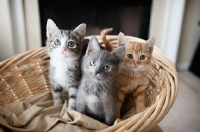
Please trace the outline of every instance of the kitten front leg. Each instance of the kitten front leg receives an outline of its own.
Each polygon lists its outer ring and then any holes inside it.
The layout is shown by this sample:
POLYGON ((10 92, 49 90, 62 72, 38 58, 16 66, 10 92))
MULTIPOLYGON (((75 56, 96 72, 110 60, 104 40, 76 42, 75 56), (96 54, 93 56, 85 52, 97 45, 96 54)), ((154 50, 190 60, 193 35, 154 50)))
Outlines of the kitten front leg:
POLYGON ((136 96, 137 96, 136 101, 136 112, 138 113, 144 111, 146 107, 145 100, 145 93, 146 87, 147 86, 143 85, 139 87, 138 86, 136 93, 137 91, 136 96))
POLYGON ((114 123, 117 118, 118 111, 117 107, 118 109, 117 104, 118 103, 114 104, 116 103, 112 104, 109 104, 105 106, 104 105, 105 117, 105 123, 110 126, 114 124, 114 123))
POLYGON ((111 113, 106 113, 105 116, 106 114, 105 119, 105 123, 110 126, 112 126, 114 123, 116 119, 116 117, 112 111, 109 112, 111 113))
POLYGON ((117 91, 118 97, 118 106, 117 110, 118 108, 117 113, 117 117, 120 118, 121 116, 121 108, 125 98, 126 92, 123 90, 119 90, 117 91))
POLYGON ((76 86, 72 86, 68 88, 68 102, 69 100, 68 104, 68 108, 66 109, 71 110, 76 110, 76 98, 78 89, 78 85, 76 88, 76 86))
POLYGON ((78 98, 77 98, 76 102, 77 100, 76 105, 76 111, 77 111, 83 114, 86 114, 86 103, 82 97, 78 98))
POLYGON ((54 106, 56 106, 62 104, 63 104, 62 94, 63 90, 63 88, 59 85, 52 85, 52 91, 54 106))

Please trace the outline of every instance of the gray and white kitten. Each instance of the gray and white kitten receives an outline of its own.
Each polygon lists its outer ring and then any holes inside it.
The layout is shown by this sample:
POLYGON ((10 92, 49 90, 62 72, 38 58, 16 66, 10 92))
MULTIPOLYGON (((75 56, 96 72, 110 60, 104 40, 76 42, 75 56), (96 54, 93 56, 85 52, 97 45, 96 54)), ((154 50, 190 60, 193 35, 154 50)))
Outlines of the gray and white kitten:
POLYGON ((52 89, 52 93, 54 101, 54 105, 58 105, 63 103, 64 99, 64 92, 68 91, 68 110, 75 110, 75 105, 76 107, 75 100, 76 96, 81 77, 81 57, 84 51, 82 51, 83 47, 83 42, 86 30, 86 24, 81 24, 78 26, 73 30, 59 30, 59 29, 54 22, 50 19, 48 19, 46 29, 47 40, 46 42, 47 52, 50 57, 50 67, 49 72, 50 78, 50 82, 52 89))
POLYGON ((111 52, 109 52, 101 48, 96 37, 94 35, 89 42, 86 53, 84 56, 82 60, 82 69, 83 73, 76 100, 76 110, 91 117, 100 121, 108 125, 113 125, 113 124, 117 117, 117 95, 116 90, 114 86, 114 79, 120 65, 124 56, 125 49, 124 47, 120 47, 111 52))

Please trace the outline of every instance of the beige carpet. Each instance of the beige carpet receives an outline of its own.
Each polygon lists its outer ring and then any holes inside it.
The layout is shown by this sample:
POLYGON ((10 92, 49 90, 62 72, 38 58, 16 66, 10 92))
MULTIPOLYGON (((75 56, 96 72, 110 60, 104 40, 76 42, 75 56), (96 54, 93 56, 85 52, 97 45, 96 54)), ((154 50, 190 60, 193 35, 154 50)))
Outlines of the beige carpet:
POLYGON ((178 71, 179 77, 179 92, 176 100, 174 104, 169 112, 162 121, 158 124, 161 129, 165 132, 200 132, 200 78, 199 78, 190 72, 186 71, 180 71, 179 73, 178 71))

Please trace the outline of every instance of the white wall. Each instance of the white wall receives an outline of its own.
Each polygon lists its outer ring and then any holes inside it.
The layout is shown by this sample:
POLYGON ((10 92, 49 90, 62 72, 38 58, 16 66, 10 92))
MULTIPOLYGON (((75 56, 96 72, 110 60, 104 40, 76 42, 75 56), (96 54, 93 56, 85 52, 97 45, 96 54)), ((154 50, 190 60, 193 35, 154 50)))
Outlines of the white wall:
POLYGON ((152 2, 152 6, 151 13, 150 22, 149 37, 156 37, 156 40, 155 45, 159 48, 163 47, 162 46, 162 42, 164 29, 164 23, 166 11, 167 0, 153 0, 152 2))
POLYGON ((27 50, 26 41, 25 25, 24 16, 23 4, 23 0, 9 0, 10 8, 11 18, 12 28, 13 36, 13 40, 14 54, 17 54, 25 52, 27 50))
POLYGON ((0 61, 1 61, 8 58, 13 55, 14 55, 13 45, 12 28, 11 20, 10 11, 9 1, 7 0, 0 0, 0 14, 1 18, 0 25, 0 61))
POLYGON ((27 44, 27 50, 33 49, 41 47, 42 44, 41 39, 41 33, 40 22, 39 9, 38 0, 24 0, 24 4, 25 18, 26 28, 27 44))
POLYGON ((39 9, 38 0, 0 0, 0 14, 1 18, 0 25, 0 61, 7 59, 17 54, 23 53, 29 50, 41 47, 41 35, 40 26, 39 9))
POLYGON ((150 22, 150 28, 149 37, 151 37, 155 36, 156 38, 156 46, 160 48, 166 55, 171 60, 176 64, 178 50, 180 38, 182 21, 183 17, 185 4, 185 0, 153 0, 151 15, 150 22))

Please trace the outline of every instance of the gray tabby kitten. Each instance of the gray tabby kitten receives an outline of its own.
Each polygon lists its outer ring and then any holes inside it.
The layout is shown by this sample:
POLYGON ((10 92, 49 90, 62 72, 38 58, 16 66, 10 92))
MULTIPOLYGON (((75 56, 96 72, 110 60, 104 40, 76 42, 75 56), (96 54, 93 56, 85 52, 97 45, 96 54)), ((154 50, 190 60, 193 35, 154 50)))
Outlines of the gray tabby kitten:
POLYGON ((55 23, 50 19, 48 19, 46 29, 47 40, 46 42, 47 52, 50 57, 50 70, 49 68, 50 81, 52 89, 52 93, 54 101, 54 105, 58 105, 62 104, 64 100, 64 96, 63 96, 66 91, 68 91, 68 110, 75 110, 75 99, 77 94, 77 90, 80 82, 81 76, 81 57, 84 51, 82 51, 83 47, 83 42, 86 30, 86 24, 81 24, 74 29, 73 31, 71 30, 59 30, 55 23))
POLYGON ((76 110, 91 117, 100 121, 108 125, 113 125, 113 124, 117 117, 117 95, 116 90, 113 83, 115 76, 121 63, 124 56, 125 49, 124 47, 120 47, 115 50, 111 52, 109 52, 101 48, 96 37, 94 35, 89 42, 86 53, 83 58, 82 61, 82 69, 83 73, 76 100, 76 110))

